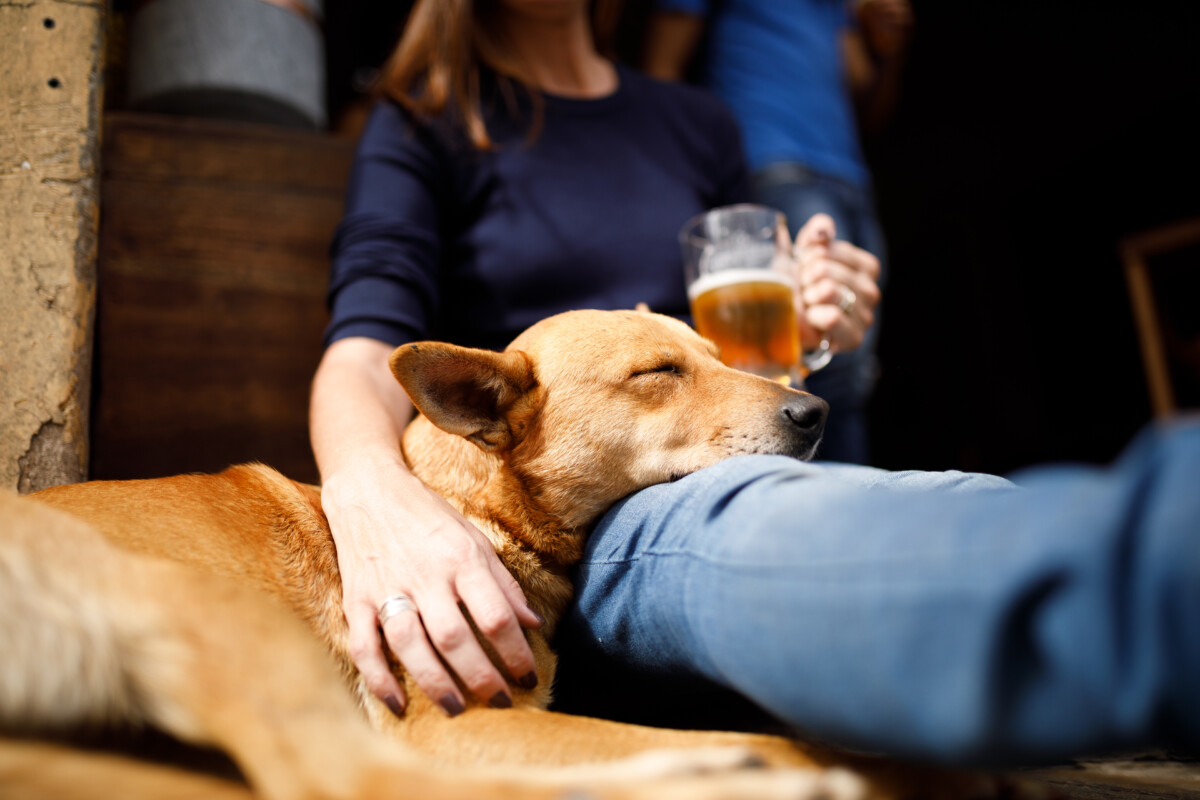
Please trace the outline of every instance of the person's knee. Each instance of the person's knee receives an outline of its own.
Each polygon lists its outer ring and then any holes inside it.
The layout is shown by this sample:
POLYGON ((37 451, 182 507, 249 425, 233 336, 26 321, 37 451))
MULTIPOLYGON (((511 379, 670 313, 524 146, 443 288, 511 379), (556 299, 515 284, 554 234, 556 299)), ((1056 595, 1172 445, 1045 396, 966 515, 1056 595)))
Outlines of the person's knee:
POLYGON ((729 523, 721 512, 734 498, 751 487, 819 475, 825 469, 821 466, 778 455, 743 455, 725 459, 674 482, 648 487, 624 499, 607 512, 596 525, 588 541, 584 561, 609 560, 634 560, 649 549, 690 548, 701 547, 705 537, 724 535, 723 527, 729 523))

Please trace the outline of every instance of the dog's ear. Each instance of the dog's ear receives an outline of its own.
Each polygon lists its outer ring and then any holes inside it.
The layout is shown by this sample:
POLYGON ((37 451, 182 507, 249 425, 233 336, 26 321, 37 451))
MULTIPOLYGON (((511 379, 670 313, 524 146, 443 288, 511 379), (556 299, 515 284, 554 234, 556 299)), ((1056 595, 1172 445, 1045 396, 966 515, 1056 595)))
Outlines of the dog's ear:
POLYGON ((392 372, 419 411, 438 427, 450 433, 465 437, 486 451, 501 451, 511 446, 524 423, 513 418, 526 405, 536 384, 529 358, 521 351, 498 352, 460 347, 440 342, 420 342, 401 346, 391 354, 389 361, 392 372))

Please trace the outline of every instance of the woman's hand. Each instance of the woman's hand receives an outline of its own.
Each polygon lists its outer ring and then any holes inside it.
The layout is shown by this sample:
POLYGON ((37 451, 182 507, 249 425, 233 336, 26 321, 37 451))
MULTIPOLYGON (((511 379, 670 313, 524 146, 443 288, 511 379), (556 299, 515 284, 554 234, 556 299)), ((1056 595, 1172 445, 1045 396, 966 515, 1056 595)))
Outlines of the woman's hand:
POLYGON ((882 296, 877 283, 880 273, 880 262, 874 255, 847 242, 836 240, 836 229, 832 218, 825 214, 815 214, 797 233, 793 249, 797 280, 797 309, 799 316, 802 342, 808 347, 828 338, 832 352, 844 352, 855 349, 862 343, 865 332, 874 323, 874 310, 882 296))
POLYGON ((544 622, 528 605, 518 584, 503 565, 486 536, 408 471, 396 446, 411 405, 386 366, 390 346, 376 341, 347 339, 336 343, 327 351, 314 381, 311 420, 314 449, 323 476, 322 503, 333 533, 343 588, 343 608, 349 627, 350 655, 369 688, 397 715, 406 707, 408 698, 388 666, 384 644, 430 698, 452 716, 463 711, 466 701, 446 665, 475 696, 497 708, 512 705, 507 682, 488 658, 466 618, 465 611, 518 685, 532 689, 537 680, 535 660, 521 627, 538 627, 544 622), (379 613, 386 600, 399 595, 408 599, 388 604, 395 613, 380 622, 379 613))
POLYGON ((542 622, 528 606, 518 584, 501 562, 484 534, 398 464, 363 462, 330 477, 323 486, 323 504, 335 537, 343 588, 343 607, 349 625, 350 653, 370 689, 398 714, 407 702, 402 689, 386 664, 377 614, 386 599, 398 595, 409 598, 414 608, 403 608, 384 622, 382 631, 388 647, 426 694, 452 716, 463 711, 465 700, 438 655, 476 696, 496 708, 512 705, 507 683, 484 652, 462 611, 464 606, 481 633, 489 640, 513 679, 527 689, 537 684, 534 658, 520 626, 536 627, 542 622))

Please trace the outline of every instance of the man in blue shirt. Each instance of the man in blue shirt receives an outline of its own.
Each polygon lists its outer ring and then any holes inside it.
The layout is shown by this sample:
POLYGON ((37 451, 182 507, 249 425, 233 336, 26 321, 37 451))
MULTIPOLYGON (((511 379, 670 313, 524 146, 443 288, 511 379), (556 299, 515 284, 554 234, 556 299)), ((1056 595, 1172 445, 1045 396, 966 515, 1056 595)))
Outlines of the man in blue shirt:
MULTIPOLYGON (((849 6, 844 0, 658 0, 647 31, 645 67, 655 77, 678 80, 689 74, 727 103, 741 127, 751 180, 751 199, 784 211, 794 231, 815 213, 824 212, 834 218, 838 236, 883 258, 884 240, 875 213, 870 176, 859 145, 858 128, 876 129, 893 107, 911 26, 909 0, 861 0, 849 6), (859 102, 857 120, 853 101, 859 102)), ((837 356, 829 366, 808 380, 810 390, 830 401, 831 412, 821 458, 865 464, 869 457, 865 412, 877 370, 874 353, 877 323, 858 350, 837 356)), ((852 309, 856 298, 846 292, 842 310, 852 309)))

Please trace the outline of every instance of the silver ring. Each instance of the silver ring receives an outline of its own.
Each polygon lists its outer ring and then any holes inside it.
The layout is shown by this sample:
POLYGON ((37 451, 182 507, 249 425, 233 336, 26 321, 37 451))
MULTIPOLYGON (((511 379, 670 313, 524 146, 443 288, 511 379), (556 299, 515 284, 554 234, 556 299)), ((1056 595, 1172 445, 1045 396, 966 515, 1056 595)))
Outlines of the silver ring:
POLYGON ((377 613, 377 616, 380 626, 385 625, 388 620, 400 613, 408 610, 419 614, 416 604, 409 596, 401 594, 396 594, 386 598, 381 605, 377 613))
POLYGON ((838 305, 843 314, 849 317, 855 307, 857 299, 855 292, 848 287, 842 286, 842 293, 838 305))

